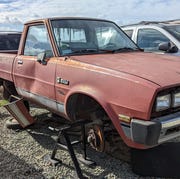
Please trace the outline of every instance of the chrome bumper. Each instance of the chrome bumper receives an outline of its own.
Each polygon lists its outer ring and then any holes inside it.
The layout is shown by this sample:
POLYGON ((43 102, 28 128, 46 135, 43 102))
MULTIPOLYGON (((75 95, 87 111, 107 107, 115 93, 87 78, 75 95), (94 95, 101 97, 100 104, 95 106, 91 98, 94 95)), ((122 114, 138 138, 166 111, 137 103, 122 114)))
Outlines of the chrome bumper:
POLYGON ((180 136, 180 112, 173 114, 159 118, 157 118, 153 121, 157 122, 155 121, 160 121, 161 123, 161 131, 160 136, 158 142, 158 143, 162 143, 175 138, 180 136))

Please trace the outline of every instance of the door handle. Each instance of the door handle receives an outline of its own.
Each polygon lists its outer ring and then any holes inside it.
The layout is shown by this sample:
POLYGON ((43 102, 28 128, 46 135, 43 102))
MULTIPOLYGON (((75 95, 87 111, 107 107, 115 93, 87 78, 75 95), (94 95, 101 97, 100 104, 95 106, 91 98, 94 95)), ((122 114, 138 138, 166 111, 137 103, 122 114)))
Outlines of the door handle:
POLYGON ((23 61, 22 60, 18 60, 18 64, 23 64, 23 61))

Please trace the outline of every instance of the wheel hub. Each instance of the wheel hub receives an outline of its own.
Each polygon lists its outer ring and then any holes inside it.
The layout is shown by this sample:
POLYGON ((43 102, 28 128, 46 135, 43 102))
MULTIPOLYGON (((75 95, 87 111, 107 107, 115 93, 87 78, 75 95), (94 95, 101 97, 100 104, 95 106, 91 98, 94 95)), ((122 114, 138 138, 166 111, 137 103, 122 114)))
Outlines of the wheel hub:
POLYGON ((103 152, 105 147, 104 135, 102 127, 98 125, 93 125, 89 130, 87 140, 92 148, 98 151, 103 152))

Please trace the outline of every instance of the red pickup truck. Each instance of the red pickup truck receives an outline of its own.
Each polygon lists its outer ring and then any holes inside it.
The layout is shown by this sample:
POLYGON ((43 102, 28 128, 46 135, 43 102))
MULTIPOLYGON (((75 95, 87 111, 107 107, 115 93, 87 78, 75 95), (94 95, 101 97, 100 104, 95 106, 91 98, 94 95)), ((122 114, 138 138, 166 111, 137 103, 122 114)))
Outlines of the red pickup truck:
POLYGON ((48 18, 29 22, 25 24, 20 43, 19 51, 17 55, 7 54, 0 54, 0 79, 1 83, 5 88, 5 93, 13 94, 17 94, 27 100, 35 102, 64 117, 68 120, 76 120, 80 118, 87 119, 91 119, 93 122, 92 126, 96 126, 94 130, 101 140, 104 136, 102 131, 106 130, 107 126, 111 126, 116 129, 119 135, 128 146, 141 149, 149 148, 174 138, 180 136, 180 61, 179 57, 164 56, 148 53, 143 53, 127 36, 117 25, 110 21, 97 19, 81 18, 48 18))

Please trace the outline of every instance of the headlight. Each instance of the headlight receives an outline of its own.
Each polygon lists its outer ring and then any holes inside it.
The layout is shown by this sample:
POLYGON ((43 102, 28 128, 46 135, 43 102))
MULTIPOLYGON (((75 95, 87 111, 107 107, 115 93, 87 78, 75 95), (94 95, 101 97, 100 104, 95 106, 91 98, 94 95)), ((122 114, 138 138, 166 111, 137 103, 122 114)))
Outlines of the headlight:
POLYGON ((175 107, 180 106, 180 92, 176 92, 178 93, 174 93, 173 96, 173 107, 175 107))
POLYGON ((157 97, 156 102, 156 110, 157 112, 160 111, 170 108, 171 102, 171 95, 169 94, 161 96, 159 96, 157 97))

